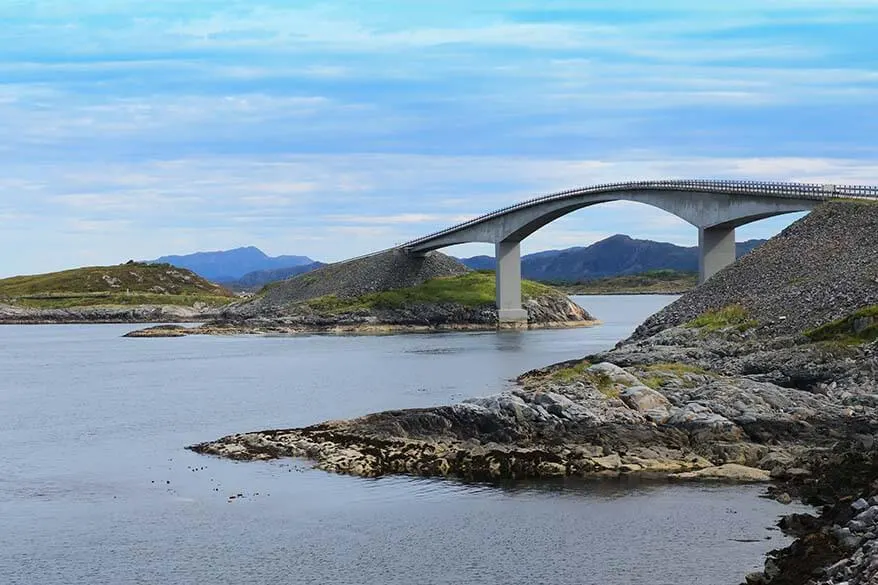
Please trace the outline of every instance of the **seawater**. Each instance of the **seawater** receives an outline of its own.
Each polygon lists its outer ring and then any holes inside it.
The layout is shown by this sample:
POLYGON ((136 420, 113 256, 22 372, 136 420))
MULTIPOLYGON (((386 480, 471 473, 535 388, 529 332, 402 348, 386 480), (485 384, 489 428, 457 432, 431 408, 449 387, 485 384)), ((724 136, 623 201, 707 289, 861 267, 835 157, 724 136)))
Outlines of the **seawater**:
POLYGON ((760 497, 762 487, 678 485, 587 481, 516 482, 493 485, 400 477, 364 479, 322 473, 297 460, 238 463, 195 455, 182 447, 235 432, 298 426, 385 409, 437 405, 501 391, 521 372, 611 347, 646 317, 674 298, 665 296, 576 297, 604 324, 595 328, 547 331, 380 336, 192 337, 173 339, 123 339, 132 326, 4 326, 0 334, 0 585, 92 584, 539 584, 734 584, 762 565, 764 552, 787 543, 772 525, 790 509, 760 497))

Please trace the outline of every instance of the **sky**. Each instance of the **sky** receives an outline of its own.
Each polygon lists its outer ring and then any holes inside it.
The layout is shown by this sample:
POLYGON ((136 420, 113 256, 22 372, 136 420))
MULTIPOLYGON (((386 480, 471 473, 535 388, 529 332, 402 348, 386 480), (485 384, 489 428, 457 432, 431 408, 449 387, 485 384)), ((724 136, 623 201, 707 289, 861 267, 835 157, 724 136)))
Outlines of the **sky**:
MULTIPOLYGON (((299 1, 227 0, 0 0, 0 277, 255 244, 271 255, 296 254, 330 262, 388 247, 515 202, 549 192, 604 182, 664 178, 736 178, 878 185, 878 0, 738 0, 732 3, 697 0, 445 0, 441 2, 354 0, 299 1)), ((578 211, 549 225, 522 242, 524 252, 589 244, 617 233, 687 245, 697 242, 697 230, 667 213, 634 203, 612 203, 578 211)), ((738 239, 772 236, 796 217, 788 215, 739 228, 738 239)), ((493 254, 491 246, 470 245, 448 249, 454 255, 493 254)))

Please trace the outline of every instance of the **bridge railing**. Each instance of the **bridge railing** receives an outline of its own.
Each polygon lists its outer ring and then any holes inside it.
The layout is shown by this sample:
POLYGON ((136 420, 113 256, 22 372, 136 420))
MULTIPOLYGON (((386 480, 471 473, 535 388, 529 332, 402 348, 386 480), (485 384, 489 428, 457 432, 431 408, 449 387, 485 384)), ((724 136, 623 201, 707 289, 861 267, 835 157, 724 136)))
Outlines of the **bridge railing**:
POLYGON ((656 180, 602 184, 581 188, 577 188, 551 193, 533 198, 493 211, 403 244, 397 248, 410 248, 456 232, 511 212, 555 200, 561 200, 574 196, 636 190, 677 191, 694 191, 721 194, 741 194, 781 198, 800 198, 822 200, 837 198, 878 198, 878 187, 873 186, 751 181, 721 180, 656 180))

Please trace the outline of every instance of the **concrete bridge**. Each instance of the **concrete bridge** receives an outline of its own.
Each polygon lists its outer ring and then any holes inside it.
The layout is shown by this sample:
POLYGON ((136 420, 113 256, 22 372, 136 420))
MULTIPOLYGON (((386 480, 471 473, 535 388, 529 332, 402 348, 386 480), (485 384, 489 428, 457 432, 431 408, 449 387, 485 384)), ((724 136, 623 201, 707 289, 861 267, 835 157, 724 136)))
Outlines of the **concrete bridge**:
POLYGON ((525 322, 528 316, 521 304, 521 285, 520 242, 545 225, 576 210, 605 202, 624 200, 647 204, 669 212, 687 221, 699 230, 699 273, 701 283, 735 260, 735 228, 757 220, 788 213, 809 211, 822 202, 835 198, 878 199, 878 187, 744 181, 670 180, 607 184, 564 191, 543 196, 501 209, 404 244, 400 247, 411 253, 420 254, 458 244, 478 242, 494 243, 496 252, 496 302, 501 323, 525 322))

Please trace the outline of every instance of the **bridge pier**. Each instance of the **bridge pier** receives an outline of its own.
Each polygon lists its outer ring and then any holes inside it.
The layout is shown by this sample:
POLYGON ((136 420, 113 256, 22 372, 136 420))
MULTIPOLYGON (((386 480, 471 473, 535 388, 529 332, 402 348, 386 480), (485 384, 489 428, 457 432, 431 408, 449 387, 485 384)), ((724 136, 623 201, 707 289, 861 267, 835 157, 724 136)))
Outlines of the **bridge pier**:
POLYGON ((500 242, 495 245, 496 269, 496 303, 498 311, 498 319, 500 324, 515 325, 525 325, 527 321, 527 312, 522 308, 521 299, 521 263, 520 242, 500 242))
POLYGON ((735 262, 736 258, 735 227, 699 228, 699 283, 702 283, 727 266, 735 262))

